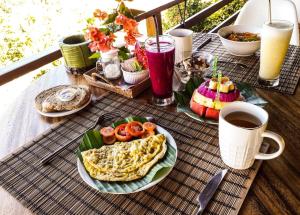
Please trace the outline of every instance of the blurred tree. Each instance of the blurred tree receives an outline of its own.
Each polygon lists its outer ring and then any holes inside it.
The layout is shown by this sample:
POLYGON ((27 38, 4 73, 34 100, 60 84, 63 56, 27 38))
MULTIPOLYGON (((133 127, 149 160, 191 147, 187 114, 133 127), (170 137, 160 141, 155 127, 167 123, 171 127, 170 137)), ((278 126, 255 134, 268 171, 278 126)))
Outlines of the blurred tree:
MULTIPOLYGON (((64 35, 71 33, 80 32, 86 26, 86 22, 91 23, 95 21, 92 19, 85 19, 86 15, 83 13, 88 7, 95 8, 95 4, 93 4, 79 0, 74 0, 74 7, 61 0, 0 0, 0 68, 4 67, 25 57, 27 57, 44 50, 56 44, 59 38, 64 35), (67 14, 65 8, 73 8, 67 14), (67 20, 60 19, 64 16, 68 16, 67 20), (63 23, 56 23, 59 21, 67 21, 63 23)), ((209 30, 225 19, 244 5, 245 0, 234 0, 234 1, 209 17, 202 22, 192 28, 194 31, 209 30)), ((180 18, 177 6, 167 10, 163 15, 163 26, 164 30, 171 28, 180 22, 180 18)), ((191 16, 218 0, 188 0, 187 17, 191 16)), ((59 65, 62 61, 55 61, 52 65, 59 65)), ((42 68, 40 73, 44 73, 50 66, 46 68, 42 68)), ((180 7, 183 11, 183 4, 180 4, 180 7)))
MULTIPOLYGON (((246 0, 234 0, 229 4, 211 15, 202 22, 201 22, 197 25, 192 27, 192 31, 193 30, 197 32, 204 30, 204 31, 208 31, 212 29, 242 7, 244 4, 246 0)), ((163 29, 166 30, 180 23, 181 19, 180 18, 180 14, 177 6, 174 6, 166 11, 164 14, 163 25, 163 29)), ((213 3, 217 2, 219 0, 213 0, 209 1, 205 0, 187 0, 187 6, 186 17, 189 17, 193 15, 207 7, 213 3)), ((181 3, 180 6, 181 11, 183 11, 184 5, 185 4, 181 3)))
MULTIPOLYGON (((11 7, 9 7, 6 1, 1 1, 0 4, 0 22, 1 26, 0 41, 0 60, 1 66, 5 66, 7 64, 11 62, 15 62, 24 57, 23 53, 25 49, 25 47, 29 46, 30 47, 32 43, 31 39, 26 34, 25 37, 21 38, 17 35, 15 33, 10 25, 6 22, 5 18, 10 17, 12 12, 11 7)), ((24 29, 22 29, 23 31, 24 33, 24 29)))

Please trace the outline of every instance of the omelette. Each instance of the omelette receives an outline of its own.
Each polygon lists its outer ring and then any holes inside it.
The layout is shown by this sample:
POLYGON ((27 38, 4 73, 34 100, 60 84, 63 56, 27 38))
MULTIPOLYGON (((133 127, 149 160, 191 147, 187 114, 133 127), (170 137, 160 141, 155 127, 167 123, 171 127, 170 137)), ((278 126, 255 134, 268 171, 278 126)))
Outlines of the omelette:
POLYGON ((105 145, 98 149, 92 149, 82 152, 83 163, 86 169, 89 173, 91 177, 103 181, 130 181, 138 179, 144 177, 155 164, 162 158, 163 158, 167 150, 166 137, 162 134, 157 134, 143 139, 139 139, 128 142, 117 142, 113 145, 105 145))

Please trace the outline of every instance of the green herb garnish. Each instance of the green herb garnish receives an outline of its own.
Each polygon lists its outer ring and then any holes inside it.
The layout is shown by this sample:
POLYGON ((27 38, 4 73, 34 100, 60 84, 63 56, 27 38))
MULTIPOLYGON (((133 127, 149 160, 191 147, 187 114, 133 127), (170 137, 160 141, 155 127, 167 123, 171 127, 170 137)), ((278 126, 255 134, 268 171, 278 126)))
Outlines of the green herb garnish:
POLYGON ((139 63, 138 61, 134 61, 132 65, 133 65, 134 71, 138 72, 143 70, 143 68, 139 63))
POLYGON ((212 78, 216 78, 217 76, 217 68, 218 56, 215 56, 213 62, 212 68, 213 72, 212 74, 212 78))

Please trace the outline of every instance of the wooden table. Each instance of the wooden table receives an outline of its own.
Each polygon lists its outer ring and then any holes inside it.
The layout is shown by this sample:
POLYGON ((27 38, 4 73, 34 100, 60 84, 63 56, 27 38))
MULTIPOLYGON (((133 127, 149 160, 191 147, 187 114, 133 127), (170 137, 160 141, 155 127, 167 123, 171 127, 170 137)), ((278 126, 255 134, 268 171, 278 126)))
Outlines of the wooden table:
MULTIPOLYGON (((286 142, 286 147, 283 155, 276 159, 264 162, 254 182, 240 211, 240 214, 300 214, 300 122, 300 90, 299 86, 294 96, 288 96, 273 92, 262 90, 258 90, 259 94, 270 102, 266 108, 270 115, 270 121, 267 129, 277 132, 283 136, 286 142)), ((79 84, 86 84, 85 80, 81 77, 77 77, 70 75, 65 72, 63 66, 46 74, 36 81, 27 89, 23 93, 9 108, 7 113, 0 121, 0 135, 1 139, 0 158, 2 157, 46 130, 50 126, 62 120, 61 118, 51 119, 40 116, 36 111, 33 105, 35 96, 41 91, 53 86, 72 83, 79 84)), ((0 197, 1 201, 0 208, 0 214, 11 214, 15 215, 24 214, 31 214, 31 212, 25 208, 6 191, 0 187, 0 197)), ((137 98, 143 102, 150 102, 151 94, 150 89, 137 98)), ((95 97, 100 95, 105 91, 95 88, 91 88, 95 97)), ((175 108, 169 107, 170 112, 175 108)))

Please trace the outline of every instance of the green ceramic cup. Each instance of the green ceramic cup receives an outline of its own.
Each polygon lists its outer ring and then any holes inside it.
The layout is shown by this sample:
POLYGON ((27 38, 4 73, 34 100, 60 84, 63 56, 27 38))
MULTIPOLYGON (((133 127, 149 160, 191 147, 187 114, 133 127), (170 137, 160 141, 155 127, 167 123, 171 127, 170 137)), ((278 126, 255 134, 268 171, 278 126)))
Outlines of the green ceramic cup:
POLYGON ((89 59, 89 58, 92 54, 88 46, 90 42, 90 41, 85 40, 84 35, 80 34, 76 35, 73 35, 62 38, 59 42, 60 49, 63 57, 64 57, 65 65, 68 71, 72 73, 73 74, 82 74, 86 71, 94 67, 95 67, 96 60, 94 59, 89 59))

